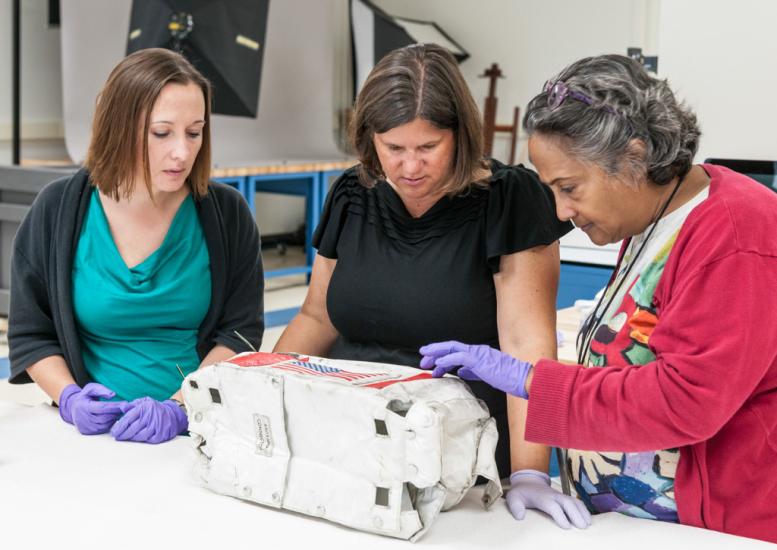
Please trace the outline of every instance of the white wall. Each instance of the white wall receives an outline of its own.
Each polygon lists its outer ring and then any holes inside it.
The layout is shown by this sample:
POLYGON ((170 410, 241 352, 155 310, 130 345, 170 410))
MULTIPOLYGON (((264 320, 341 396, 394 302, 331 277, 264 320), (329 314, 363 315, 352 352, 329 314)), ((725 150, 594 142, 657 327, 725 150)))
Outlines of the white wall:
MULTIPOLYGON (((509 123, 513 106, 523 106, 549 76, 569 62, 584 55, 625 50, 629 45, 642 46, 648 54, 660 53, 659 71, 698 112, 704 133, 700 158, 716 155, 775 158, 777 144, 769 121, 777 121, 777 104, 768 99, 777 87, 777 71, 773 69, 777 56, 774 23, 777 19, 777 3, 772 0, 595 0, 559 0, 552 2, 541 0, 375 0, 382 7, 391 13, 436 20, 473 54, 461 67, 480 104, 487 93, 486 80, 477 77, 493 61, 499 62, 507 76, 498 85, 499 106, 498 122, 509 123)), ((47 27, 47 0, 24 0, 22 4, 23 92, 23 135, 29 138, 62 136, 62 80, 58 29, 47 27)), ((10 138, 11 110, 11 0, 0 0, 0 141, 10 138)), ((347 29, 342 22, 342 8, 336 0, 331 3, 340 34, 347 29)), ((112 24, 95 26, 113 29, 112 35, 124 35, 124 24, 111 17, 112 24)), ((343 54, 344 41, 333 41, 338 57, 343 54)), ((506 156, 506 144, 503 139, 494 152, 506 156)), ((120 1, 114 11, 122 12, 127 1, 120 1)), ((334 81, 343 82, 341 74, 334 81)))
MULTIPOLYGON (((484 0, 477 2, 470 0, 375 0, 376 4, 391 14, 435 21, 472 55, 460 67, 480 107, 488 93, 488 80, 478 76, 494 62, 498 62, 505 77, 497 83, 498 108, 497 124, 511 124, 514 106, 519 106, 522 113, 529 100, 539 92, 544 82, 571 62, 584 56, 606 53, 626 53, 627 46, 641 46, 646 53, 655 53, 657 0, 520 0, 484 0)), ((495 142, 494 156, 501 159, 508 158, 508 144, 505 138, 495 142)), ((519 160, 526 161, 525 141, 520 139, 519 160)))
MULTIPOLYGON (((659 71, 699 114, 703 132, 699 160, 709 156, 732 156, 744 158, 777 158, 777 141, 773 127, 777 121, 777 103, 772 99, 777 88, 777 42, 774 27, 777 16, 777 2, 770 0, 555 0, 375 0, 386 12, 436 21, 471 53, 471 57, 460 66, 480 106, 487 92, 487 81, 477 76, 494 61, 500 64, 506 77, 498 82, 498 123, 510 123, 514 106, 523 107, 547 79, 570 62, 583 56, 608 52, 624 52, 628 46, 642 46, 646 54, 659 54, 659 71)), ((289 119, 310 121, 311 111, 323 105, 303 99, 327 97, 327 116, 332 123, 343 104, 347 67, 334 61, 347 58, 346 0, 327 0, 326 9, 311 16, 305 6, 320 5, 319 0, 274 0, 270 6, 290 21, 299 15, 298 32, 287 34, 290 40, 277 51, 323 83, 300 94, 297 86, 264 77, 262 98, 285 96, 298 105, 293 118, 275 110, 267 116, 275 125, 289 119), (318 40, 333 51, 331 63, 306 64, 304 46, 292 45, 293 41, 318 40), (321 76, 333 70, 335 76, 325 84, 321 76)), ((28 138, 62 135, 62 83, 59 30, 46 27, 47 0, 22 0, 23 46, 23 135, 28 138)), ((99 76, 80 100, 87 106, 81 124, 87 128, 95 91, 123 51, 128 0, 87 0, 95 11, 107 10, 110 25, 95 21, 85 29, 83 40, 92 40, 88 60, 80 59, 70 78, 89 67, 99 69, 99 76)), ((9 139, 11 116, 11 0, 0 0, 0 140, 9 139)), ((246 141, 251 148, 238 154, 247 160, 294 149, 295 133, 285 140, 251 135, 246 141)), ((245 123, 224 118, 222 135, 233 135, 245 123)), ((334 140, 329 130, 320 139, 323 144, 322 156, 334 149, 334 140)), ((495 157, 507 158, 506 138, 495 142, 495 157)), ((85 0, 63 0, 63 11, 85 0)), ((220 138, 221 151, 232 152, 227 138, 220 138)), ((521 139, 519 160, 526 161, 525 145, 521 139)), ((270 209, 284 219, 284 207, 270 209)), ((310 137, 310 132, 294 130, 299 136, 310 137)), ((274 66, 266 59, 265 72, 274 66)), ((270 27, 268 42, 275 31, 270 27)))
POLYGON ((770 0, 666 0, 661 4, 659 72, 697 113, 703 131, 697 162, 709 157, 723 157, 773 160, 777 157, 777 2, 770 0))
MULTIPOLYGON (((22 136, 27 139, 62 137, 62 95, 60 61, 59 28, 48 28, 48 0, 22 0, 21 5, 21 72, 22 136)), ((11 86, 12 70, 12 0, 0 0, 0 140, 10 140, 12 131, 12 90, 11 86)))
MULTIPOLYGON (((287 159, 335 159, 345 157, 336 148, 333 127, 336 99, 334 95, 342 86, 334 82, 336 71, 335 53, 341 40, 347 40, 345 11, 339 0, 277 0, 270 3, 265 41, 258 117, 254 119, 216 115, 212 117, 213 158, 217 165, 242 164, 259 161, 275 161, 287 159)), ((65 135, 68 153, 77 163, 83 159, 88 143, 94 100, 113 66, 124 57, 131 5, 131 0, 69 0, 62 3, 62 40, 65 135)))

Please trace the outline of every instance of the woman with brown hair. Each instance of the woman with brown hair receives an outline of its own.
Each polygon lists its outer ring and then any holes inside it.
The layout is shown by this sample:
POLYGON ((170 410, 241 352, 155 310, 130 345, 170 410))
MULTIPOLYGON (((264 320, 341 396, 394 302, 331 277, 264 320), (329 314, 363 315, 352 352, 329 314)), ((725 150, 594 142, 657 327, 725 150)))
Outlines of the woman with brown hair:
POLYGON ((263 278, 258 233, 255 222, 240 194, 227 186, 210 182, 210 84, 183 56, 164 49, 146 49, 128 56, 115 67, 97 100, 91 141, 84 167, 74 175, 54 182, 41 191, 19 229, 13 246, 9 330, 11 383, 36 382, 59 406, 60 417, 86 435, 110 432, 116 439, 160 443, 186 431, 187 418, 178 396, 183 375, 247 349, 239 334, 259 346, 263 330, 262 305, 263 278))
MULTIPOLYGON (((572 227, 555 219, 552 195, 530 170, 483 159, 482 130, 478 110, 452 55, 437 45, 415 45, 390 52, 374 68, 357 98, 350 137, 362 163, 346 172, 331 188, 322 218, 313 240, 318 250, 306 300, 277 343, 275 349, 343 359, 354 359, 417 366, 421 358, 417 350, 422 343, 454 336, 467 342, 487 342, 504 350, 536 358, 555 353, 555 301, 559 272, 558 238, 572 227)), ((523 436, 524 403, 476 381, 470 388, 487 403, 501 435, 496 458, 503 477, 515 471, 525 472, 525 505, 550 513, 561 526, 586 526, 589 518, 578 502, 553 490, 546 482, 549 448, 525 443, 523 436)))

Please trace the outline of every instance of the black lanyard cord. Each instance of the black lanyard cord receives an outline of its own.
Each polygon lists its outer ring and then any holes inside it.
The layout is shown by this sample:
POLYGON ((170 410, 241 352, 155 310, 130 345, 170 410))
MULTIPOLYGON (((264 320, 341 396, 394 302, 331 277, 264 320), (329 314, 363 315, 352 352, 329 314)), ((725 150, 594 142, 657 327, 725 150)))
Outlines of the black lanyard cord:
POLYGON ((588 353, 597 326, 602 320, 632 269, 641 255, 667 209, 685 178, 687 173, 678 179, 672 192, 662 207, 653 225, 634 256, 630 259, 623 275, 619 277, 620 260, 616 266, 615 270, 617 282, 615 289, 610 295, 603 309, 599 312, 601 306, 607 293, 607 288, 597 302, 596 306, 592 312, 586 319, 576 338, 576 345, 578 349, 577 363, 584 366, 583 361, 588 353))

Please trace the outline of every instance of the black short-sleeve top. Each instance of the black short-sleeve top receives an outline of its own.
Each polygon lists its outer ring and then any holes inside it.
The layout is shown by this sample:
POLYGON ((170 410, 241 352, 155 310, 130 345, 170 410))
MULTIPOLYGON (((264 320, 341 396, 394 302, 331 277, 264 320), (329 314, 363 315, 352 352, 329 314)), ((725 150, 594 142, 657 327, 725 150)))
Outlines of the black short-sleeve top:
POLYGON ((494 274, 499 271, 501 256, 554 242, 571 229, 571 225, 557 220, 552 192, 541 183, 534 172, 522 166, 508 166, 491 160, 492 175, 487 188, 473 187, 458 196, 442 198, 418 219, 412 217, 391 185, 382 180, 370 189, 359 183, 355 167, 345 172, 331 187, 313 243, 321 256, 338 260, 328 288, 327 308, 330 319, 340 336, 330 352, 331 357, 387 362, 416 366, 420 360, 419 347, 430 342, 453 339, 474 344, 487 344, 499 348, 494 274))

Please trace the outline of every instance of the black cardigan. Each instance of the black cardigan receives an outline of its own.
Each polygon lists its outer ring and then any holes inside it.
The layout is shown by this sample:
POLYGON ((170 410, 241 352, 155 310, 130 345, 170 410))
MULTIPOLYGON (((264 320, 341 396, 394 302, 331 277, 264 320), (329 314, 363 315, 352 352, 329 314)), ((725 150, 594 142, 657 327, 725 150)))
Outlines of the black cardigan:
MULTIPOLYGON (((75 175, 52 182, 39 193, 19 228, 14 241, 11 263, 11 283, 8 340, 10 352, 11 384, 32 382, 25 370, 46 356, 62 355, 77 384, 82 386, 90 380, 82 359, 78 329, 75 321, 72 300, 72 264, 86 211, 94 188, 85 169, 81 169, 75 175)), ((247 351, 247 347, 233 332, 237 331, 258 349, 263 335, 263 276, 259 235, 255 221, 242 196, 230 186, 211 182, 207 195, 195 203, 209 253, 212 285, 210 307, 199 329, 197 351, 201 360, 218 343, 236 352, 247 351)))

